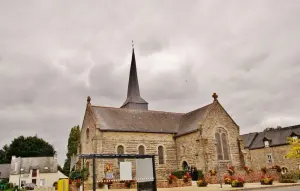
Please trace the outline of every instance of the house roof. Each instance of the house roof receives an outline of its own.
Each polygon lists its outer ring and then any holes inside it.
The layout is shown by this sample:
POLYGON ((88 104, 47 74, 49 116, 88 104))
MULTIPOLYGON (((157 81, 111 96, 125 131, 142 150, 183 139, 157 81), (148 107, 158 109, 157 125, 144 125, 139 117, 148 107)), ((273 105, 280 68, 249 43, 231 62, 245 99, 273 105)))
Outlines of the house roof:
POLYGON ((245 148, 249 148, 254 139, 258 133, 254 132, 256 133, 252 133, 241 135, 242 139, 243 139, 244 145, 245 148))
MULTIPOLYGON (((278 128, 274 129, 266 130, 265 131, 256 133, 256 135, 252 141, 249 146, 249 149, 254 149, 263 148, 264 146, 264 140, 270 140, 269 146, 271 147, 273 146, 277 146, 289 144, 287 142, 287 138, 292 135, 296 135, 300 136, 300 125, 296 125, 294 126, 286 127, 282 128, 278 128)), ((245 141, 247 144, 247 138, 251 137, 247 133, 246 135, 242 135, 242 136, 244 140, 245 147, 246 149, 246 146, 245 141)))
POLYGON ((10 172, 10 164, 0 164, 0 179, 4 179, 9 178, 10 172))
POLYGON ((188 133, 194 131, 198 129, 197 123, 204 119, 204 117, 212 104, 208 105, 188 113, 178 113, 158 111, 144 110, 135 110, 131 109, 117 108, 97 106, 91 106, 92 110, 96 117, 101 130, 106 131, 140 132, 165 133, 170 133, 180 135, 188 133))
POLYGON ((12 159, 11 163, 11 167, 10 170, 11 174, 19 174, 20 170, 21 169, 23 169, 22 173, 28 173, 33 169, 38 169, 40 173, 53 173, 57 172, 58 168, 58 166, 57 159, 53 157, 21 157, 23 158, 18 158, 12 159), (16 167, 17 171, 15 171, 15 167, 16 163, 18 166, 16 167), (21 166, 20 168, 19 164, 21 164, 21 166))

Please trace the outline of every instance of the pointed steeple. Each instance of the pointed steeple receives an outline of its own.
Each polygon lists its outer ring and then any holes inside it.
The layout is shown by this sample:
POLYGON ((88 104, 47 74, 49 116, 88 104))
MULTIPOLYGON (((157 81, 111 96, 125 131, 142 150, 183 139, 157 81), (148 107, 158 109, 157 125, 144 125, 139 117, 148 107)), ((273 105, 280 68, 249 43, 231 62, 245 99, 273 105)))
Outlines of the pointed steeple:
POLYGON ((132 51, 132 56, 130 69, 128 86, 127 97, 126 101, 124 103, 121 107, 121 108, 136 109, 144 110, 148 110, 148 104, 140 95, 139 85, 138 80, 135 55, 134 49, 134 47, 132 51))

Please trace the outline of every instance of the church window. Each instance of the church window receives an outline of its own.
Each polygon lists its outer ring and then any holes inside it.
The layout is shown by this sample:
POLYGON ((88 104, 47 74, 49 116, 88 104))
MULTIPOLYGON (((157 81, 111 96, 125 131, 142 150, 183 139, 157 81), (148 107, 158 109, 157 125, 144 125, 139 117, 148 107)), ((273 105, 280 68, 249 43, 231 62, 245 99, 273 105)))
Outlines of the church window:
POLYGON ((217 156, 218 160, 230 160, 229 155, 229 150, 227 134, 225 130, 221 128, 219 128, 217 132, 216 130, 215 136, 217 152, 217 156))
POLYGON ((164 164, 164 150, 163 146, 159 146, 158 149, 159 164, 164 164))
POLYGON ((138 152, 140 155, 144 155, 145 153, 145 147, 142 145, 141 144, 138 148, 138 152))
POLYGON ((86 133, 86 139, 89 140, 89 135, 90 137, 89 133, 90 135, 89 128, 87 128, 86 133))
MULTIPOLYGON (((124 154, 124 147, 121 145, 120 144, 117 148, 117 154, 124 154)), ((118 165, 120 162, 124 162, 124 158, 118 158, 118 165)))

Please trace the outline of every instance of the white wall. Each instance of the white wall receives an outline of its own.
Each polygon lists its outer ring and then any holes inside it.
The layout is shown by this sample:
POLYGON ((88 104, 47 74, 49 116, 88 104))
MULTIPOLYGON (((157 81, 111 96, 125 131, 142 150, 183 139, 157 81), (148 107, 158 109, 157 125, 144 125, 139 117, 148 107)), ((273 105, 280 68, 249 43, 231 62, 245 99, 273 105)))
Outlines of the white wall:
MULTIPOLYGON (((41 186, 48 187, 52 187, 54 182, 57 181, 58 181, 59 178, 68 178, 60 172, 59 171, 56 173, 38 173, 38 175, 36 178, 36 184, 38 187, 41 186), (41 184, 44 180, 44 185, 41 185, 41 184)), ((19 185, 19 177, 21 181, 23 180, 27 182, 25 183, 30 183, 32 182, 32 178, 31 176, 21 175, 21 177, 18 175, 10 175, 9 182, 14 184, 19 185)))

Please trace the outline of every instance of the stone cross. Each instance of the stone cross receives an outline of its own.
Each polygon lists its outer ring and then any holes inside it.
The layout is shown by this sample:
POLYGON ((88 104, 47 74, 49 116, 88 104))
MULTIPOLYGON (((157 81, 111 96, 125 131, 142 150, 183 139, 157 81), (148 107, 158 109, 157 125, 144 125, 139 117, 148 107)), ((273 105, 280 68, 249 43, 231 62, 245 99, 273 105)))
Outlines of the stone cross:
POLYGON ((213 93, 212 97, 214 98, 214 101, 218 101, 218 98, 217 100, 218 96, 216 93, 213 93))

